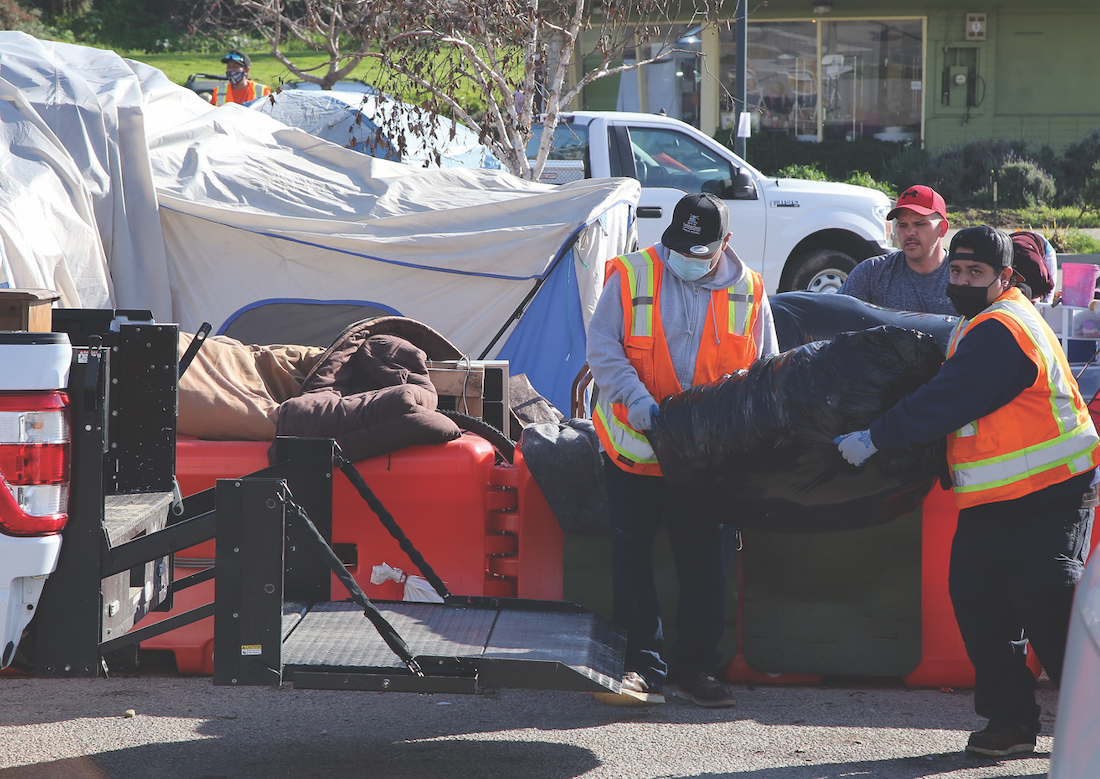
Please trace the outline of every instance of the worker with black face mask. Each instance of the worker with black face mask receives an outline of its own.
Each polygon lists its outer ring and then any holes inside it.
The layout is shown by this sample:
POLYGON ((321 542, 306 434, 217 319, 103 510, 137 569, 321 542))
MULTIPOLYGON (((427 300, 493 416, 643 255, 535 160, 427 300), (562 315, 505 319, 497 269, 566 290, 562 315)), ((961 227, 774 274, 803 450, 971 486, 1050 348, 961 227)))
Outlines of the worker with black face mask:
POLYGON ((990 757, 1033 751, 1040 726, 1040 709, 1034 697, 1035 678, 1026 665, 1025 645, 1028 641, 1054 684, 1060 681, 1074 589, 1083 571, 1097 498, 1097 466, 1100 461, 1097 433, 1058 339, 1029 300, 1015 288, 1012 241, 1007 234, 989 226, 962 229, 952 239, 949 252, 950 280, 947 293, 962 317, 952 336, 941 372, 864 429, 835 439, 842 456, 856 467, 878 452, 947 437, 947 456, 959 517, 950 559, 949 590, 962 638, 976 671, 975 710, 990 723, 971 735, 965 751, 990 757))

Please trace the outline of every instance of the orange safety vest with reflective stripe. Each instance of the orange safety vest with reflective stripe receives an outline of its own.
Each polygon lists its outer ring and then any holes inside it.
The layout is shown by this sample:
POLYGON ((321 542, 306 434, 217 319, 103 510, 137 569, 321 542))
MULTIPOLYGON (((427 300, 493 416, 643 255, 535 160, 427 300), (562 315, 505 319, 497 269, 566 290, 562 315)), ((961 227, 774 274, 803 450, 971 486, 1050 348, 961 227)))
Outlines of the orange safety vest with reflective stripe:
POLYGON ((948 349, 948 358, 955 352, 958 343, 974 325, 992 318, 1006 326, 1026 355, 1038 367, 1036 381, 1008 404, 948 435, 948 460, 951 468, 956 502, 960 508, 1019 498, 1092 469, 1100 462, 1100 440, 1057 338, 1032 305, 1015 287, 1000 296, 990 307, 971 320, 961 320, 952 335, 948 349))
POLYGON ((261 96, 271 95, 271 87, 246 79, 240 88, 234 88, 228 84, 224 90, 219 86, 215 88, 211 98, 211 103, 215 105, 221 105, 226 102, 237 103, 244 103, 261 96))
MULTIPOLYGON (((657 400, 682 391, 673 366, 661 320, 659 302, 664 269, 653 246, 643 251, 618 257, 608 262, 604 279, 617 269, 620 280, 624 322, 624 350, 627 358, 652 396, 657 400)), ((694 370, 693 386, 708 383, 751 365, 757 357, 758 349, 754 334, 761 304, 763 285, 760 275, 746 268, 742 278, 731 287, 712 291, 694 370)), ((596 400, 593 416, 594 427, 605 451, 623 471, 645 475, 662 475, 655 454, 644 434, 629 426, 627 408, 621 403, 612 403, 601 392, 596 400)))

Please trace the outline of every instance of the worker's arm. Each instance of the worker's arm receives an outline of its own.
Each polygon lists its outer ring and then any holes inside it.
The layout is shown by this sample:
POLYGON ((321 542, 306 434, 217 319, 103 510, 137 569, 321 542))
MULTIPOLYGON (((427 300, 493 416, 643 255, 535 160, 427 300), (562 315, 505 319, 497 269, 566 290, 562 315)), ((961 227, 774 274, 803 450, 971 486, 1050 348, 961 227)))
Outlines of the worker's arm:
POLYGON ((587 344, 587 361, 595 383, 603 396, 613 402, 623 403, 629 409, 632 427, 639 416, 646 414, 655 401, 626 357, 623 345, 623 314, 619 276, 616 270, 607 281, 589 325, 587 344))
POLYGON ((870 436, 875 447, 881 451, 934 441, 1008 404, 1035 381, 1038 369, 1022 350, 1008 329, 996 320, 986 320, 972 328, 959 343, 957 350, 943 365, 938 373, 931 381, 903 399, 870 426, 870 436))

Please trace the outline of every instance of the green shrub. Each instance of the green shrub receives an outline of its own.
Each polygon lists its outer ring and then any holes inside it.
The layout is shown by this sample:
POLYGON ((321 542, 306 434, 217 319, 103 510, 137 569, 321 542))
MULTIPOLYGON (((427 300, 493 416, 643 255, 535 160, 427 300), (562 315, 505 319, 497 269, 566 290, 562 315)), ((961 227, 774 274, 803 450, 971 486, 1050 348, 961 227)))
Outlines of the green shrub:
POLYGON ((889 181, 898 192, 902 191, 912 185, 920 183, 918 171, 928 164, 929 158, 929 153, 916 143, 906 143, 900 145, 896 153, 889 159, 881 176, 882 180, 889 181))
POLYGON ((114 49, 130 50, 151 53, 171 50, 185 33, 183 23, 171 14, 176 5, 175 0, 96 0, 95 4, 81 4, 76 12, 60 16, 53 22, 70 30, 77 42, 114 49))
POLYGON ((1100 129, 1094 131, 1077 143, 1069 145, 1062 154, 1057 166, 1051 169, 1055 171, 1059 193, 1058 203, 1065 205, 1074 205, 1080 203, 1087 181, 1096 174, 1096 166, 1100 159, 1100 129))
POLYGON ((859 171, 855 171, 846 178, 845 183, 860 186, 867 187, 878 190, 884 193, 893 200, 897 195, 897 190, 888 183, 876 181, 869 173, 859 171))
POLYGON ((776 176, 780 178, 787 178, 808 180, 815 181, 828 181, 831 179, 827 175, 818 168, 816 164, 805 165, 797 164, 792 164, 777 172, 776 176))
POLYGON ((1089 175, 1080 191, 1079 199, 1082 216, 1087 211, 1100 212, 1100 162, 1096 162, 1092 167, 1089 175))
POLYGON ((0 30, 21 31, 40 39, 57 40, 72 40, 72 35, 66 32, 61 32, 49 26, 42 20, 41 10, 37 9, 29 10, 15 0, 0 0, 0 30))
MULTIPOLYGON (((747 139, 745 160, 766 175, 773 176, 790 165, 815 165, 832 180, 843 180, 856 171, 866 171, 878 181, 890 181, 886 168, 890 162, 906 144, 896 142, 873 140, 849 141, 830 139, 819 143, 800 141, 791 136, 778 133, 764 133, 747 139)), ((722 130, 715 134, 715 139, 732 149, 735 145, 731 130, 722 130)))
POLYGON ((1100 253, 1100 241, 1090 235, 1083 233, 1076 229, 1069 229, 1066 233, 1061 251, 1068 253, 1089 254, 1096 254, 1100 253))
MULTIPOLYGON (((1029 159, 1026 142, 989 139, 985 139, 964 144, 955 145, 931 154, 926 164, 912 171, 915 180, 907 182, 895 182, 900 187, 918 183, 930 186, 942 195, 948 204, 957 207, 988 207, 992 205, 988 192, 994 172, 1000 170, 1008 163, 1029 159)), ((999 196, 1004 197, 1005 193, 999 188, 999 196)))
POLYGON ((1056 189, 1053 177, 1030 160, 1016 160, 1007 163, 997 172, 998 190, 998 207, 1019 208, 1031 208, 1049 205, 1054 201, 1056 189))

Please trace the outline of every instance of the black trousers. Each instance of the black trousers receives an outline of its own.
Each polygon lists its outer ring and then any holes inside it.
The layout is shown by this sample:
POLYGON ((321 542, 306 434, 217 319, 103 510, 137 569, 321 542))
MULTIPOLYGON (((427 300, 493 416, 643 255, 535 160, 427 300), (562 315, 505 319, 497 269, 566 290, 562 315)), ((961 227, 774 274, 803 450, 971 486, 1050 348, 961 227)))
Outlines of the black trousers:
POLYGON ((1034 697, 1035 679, 1026 665, 1025 646, 1029 642, 1053 683, 1060 683, 1074 590, 1083 572, 1093 520, 1093 509, 1053 508, 1025 514, 997 514, 994 503, 961 510, 951 552, 949 590, 965 647, 976 671, 975 711, 991 721, 1024 724, 1038 732, 1040 709, 1034 697))
POLYGON ((725 602, 725 563, 721 525, 699 513, 683 495, 676 495, 663 477, 628 474, 612 463, 605 454, 602 458, 610 512, 613 600, 613 621, 627 631, 625 670, 640 673, 652 687, 663 685, 668 671, 664 650, 664 637, 653 564, 653 546, 662 524, 666 527, 674 559, 679 587, 677 610, 677 640, 671 652, 680 676, 713 672, 721 659, 718 647, 724 628, 725 602))

